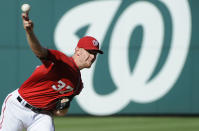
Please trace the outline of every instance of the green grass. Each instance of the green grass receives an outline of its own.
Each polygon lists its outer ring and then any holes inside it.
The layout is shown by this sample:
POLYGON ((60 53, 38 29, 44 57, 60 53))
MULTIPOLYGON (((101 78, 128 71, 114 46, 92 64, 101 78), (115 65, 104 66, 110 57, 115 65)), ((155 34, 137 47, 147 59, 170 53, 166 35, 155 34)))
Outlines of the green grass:
POLYGON ((75 117, 67 116, 69 117, 59 118, 58 117, 54 119, 56 131, 199 131, 199 117, 75 117))

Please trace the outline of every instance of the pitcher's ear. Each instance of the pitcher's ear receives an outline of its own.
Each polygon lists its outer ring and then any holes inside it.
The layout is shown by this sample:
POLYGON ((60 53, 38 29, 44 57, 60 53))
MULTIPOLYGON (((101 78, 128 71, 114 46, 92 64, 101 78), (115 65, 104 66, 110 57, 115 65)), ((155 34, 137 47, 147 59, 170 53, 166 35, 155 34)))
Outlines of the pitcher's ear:
POLYGON ((80 48, 76 47, 75 49, 75 53, 78 57, 79 56, 81 52, 80 53, 80 48))

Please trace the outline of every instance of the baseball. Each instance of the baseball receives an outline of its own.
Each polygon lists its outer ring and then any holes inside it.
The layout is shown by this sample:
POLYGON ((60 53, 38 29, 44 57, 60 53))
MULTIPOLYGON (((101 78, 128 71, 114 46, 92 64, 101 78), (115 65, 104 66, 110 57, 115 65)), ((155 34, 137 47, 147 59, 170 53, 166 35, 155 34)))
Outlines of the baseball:
POLYGON ((30 5, 28 4, 24 4, 21 6, 21 10, 26 13, 29 12, 30 9, 30 5))

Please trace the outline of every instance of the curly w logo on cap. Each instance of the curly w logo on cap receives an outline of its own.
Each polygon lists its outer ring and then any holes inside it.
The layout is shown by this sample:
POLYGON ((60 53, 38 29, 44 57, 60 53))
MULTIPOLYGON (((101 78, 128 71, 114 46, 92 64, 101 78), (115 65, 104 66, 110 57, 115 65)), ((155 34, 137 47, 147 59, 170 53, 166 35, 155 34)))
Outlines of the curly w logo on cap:
POLYGON ((82 37, 79 41, 77 45, 77 47, 86 49, 87 50, 94 50, 101 54, 103 54, 103 50, 102 52, 99 48, 99 43, 94 37, 88 36, 84 36, 86 37, 82 37))

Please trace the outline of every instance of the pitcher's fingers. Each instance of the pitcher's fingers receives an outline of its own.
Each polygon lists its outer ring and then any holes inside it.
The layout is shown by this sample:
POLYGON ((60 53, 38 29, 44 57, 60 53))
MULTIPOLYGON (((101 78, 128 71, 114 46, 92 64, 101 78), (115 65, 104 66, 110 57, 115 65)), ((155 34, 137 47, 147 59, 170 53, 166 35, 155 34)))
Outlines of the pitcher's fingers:
POLYGON ((21 17, 22 15, 22 19, 26 20, 27 22, 29 19, 28 14, 26 13, 22 13, 21 17))

